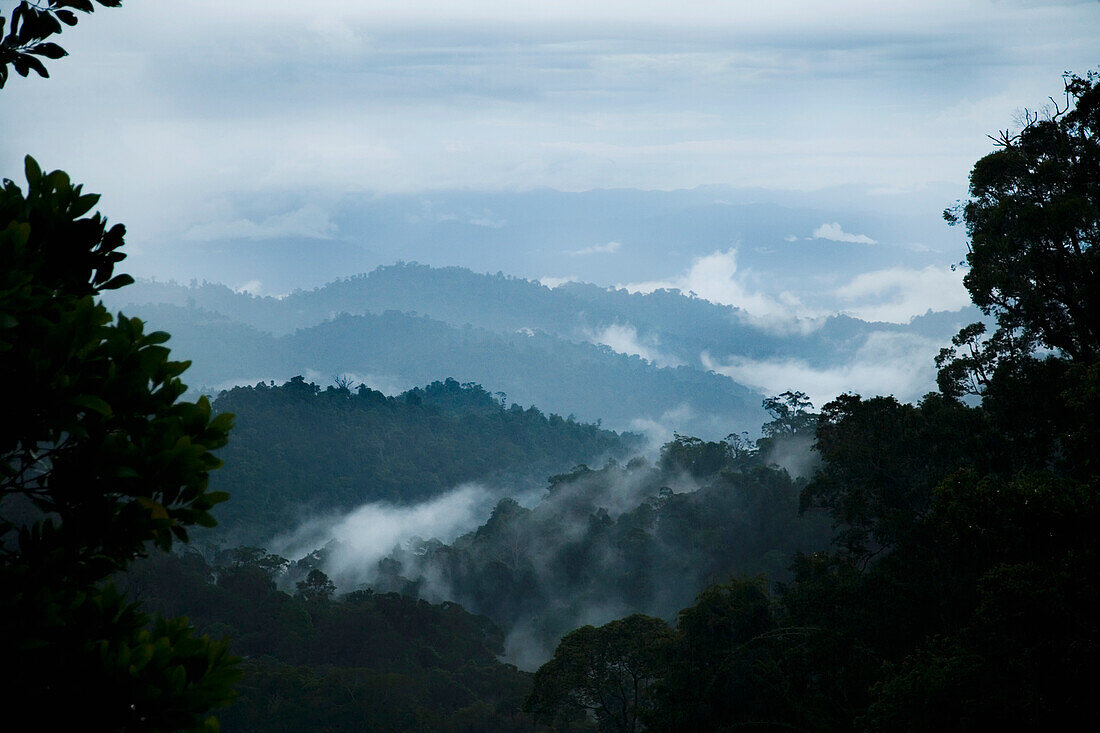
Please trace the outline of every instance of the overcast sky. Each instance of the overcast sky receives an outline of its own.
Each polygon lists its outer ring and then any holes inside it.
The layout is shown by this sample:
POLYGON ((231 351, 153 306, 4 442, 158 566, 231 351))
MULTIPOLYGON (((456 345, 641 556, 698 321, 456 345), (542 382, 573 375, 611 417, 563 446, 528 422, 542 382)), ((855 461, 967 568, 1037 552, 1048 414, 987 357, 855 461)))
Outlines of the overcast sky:
MULTIPOLYGON (((127 1, 121 9, 100 9, 60 38, 70 57, 50 63, 51 80, 14 78, 0 94, 0 164, 4 176, 21 179, 21 157, 29 151, 47 168, 63 167, 104 197, 102 206, 114 220, 127 221, 135 262, 159 262, 157 254, 220 229, 256 239, 270 222, 300 221, 320 238, 333 236, 325 203, 350 193, 598 188, 679 189, 714 183, 802 191, 855 183, 873 192, 914 192, 941 182, 962 190, 972 162, 992 148, 986 134, 1007 126, 1024 106, 1035 108, 1060 90, 1063 70, 1083 73, 1100 62, 1100 3, 1009 0, 889 2, 862 0, 745 2, 610 0, 538 2, 469 0, 280 2, 276 0, 127 1), (274 200, 290 193, 292 208, 264 210, 262 220, 242 219, 241 200, 274 200)), ((572 251, 600 255, 629 257, 629 242, 578 241, 572 251)), ((663 277, 680 277, 687 264, 680 262, 663 277)), ((838 232, 849 223, 821 220, 838 232)))

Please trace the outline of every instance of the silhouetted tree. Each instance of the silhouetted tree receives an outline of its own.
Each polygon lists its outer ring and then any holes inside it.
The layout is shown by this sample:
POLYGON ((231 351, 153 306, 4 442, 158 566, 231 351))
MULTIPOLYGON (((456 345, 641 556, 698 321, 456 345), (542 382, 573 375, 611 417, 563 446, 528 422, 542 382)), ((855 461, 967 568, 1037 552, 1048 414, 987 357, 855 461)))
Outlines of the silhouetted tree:
POLYGON ((211 509, 228 495, 208 490, 209 472, 221 464, 212 451, 225 445, 232 415, 212 416, 208 401, 179 402, 185 388, 179 378, 188 362, 170 361, 164 332, 145 333, 141 320, 111 315, 95 296, 131 282, 128 275, 114 275, 125 231, 120 224, 109 228, 101 215, 86 216, 99 197, 84 193, 61 170, 45 174, 29 156, 26 161, 27 193, 7 179, 0 190, 0 374, 7 411, 0 430, 0 623, 7 631, 0 645, 11 678, 4 693, 48 716, 61 701, 105 727, 179 728, 200 724, 209 708, 229 702, 235 670, 225 644, 196 637, 185 619, 151 621, 104 580, 151 549, 170 550, 175 540, 188 541, 188 527, 215 525, 211 509))
POLYGON ((578 716, 594 715, 602 730, 633 732, 642 729, 640 720, 653 704, 653 685, 665 675, 673 632, 663 620, 637 614, 599 627, 585 626, 570 633, 562 639, 552 659, 536 672, 533 691, 525 703, 524 710, 534 715, 537 721, 552 722, 578 716))
MULTIPOLYGON (((1096 361, 1100 353, 1100 211, 1100 78, 1094 72, 1083 78, 1069 74, 1065 80, 1065 106, 1057 105, 1045 119, 1028 112, 1025 125, 1017 135, 1004 132, 996 139, 1001 148, 975 163, 970 179, 970 198, 960 213, 969 235, 968 272, 963 280, 976 305, 997 320, 1004 344, 1026 349, 1035 344, 1057 350, 1076 361, 1096 361)), ((959 214, 948 210, 944 215, 952 224, 960 220, 959 214)))

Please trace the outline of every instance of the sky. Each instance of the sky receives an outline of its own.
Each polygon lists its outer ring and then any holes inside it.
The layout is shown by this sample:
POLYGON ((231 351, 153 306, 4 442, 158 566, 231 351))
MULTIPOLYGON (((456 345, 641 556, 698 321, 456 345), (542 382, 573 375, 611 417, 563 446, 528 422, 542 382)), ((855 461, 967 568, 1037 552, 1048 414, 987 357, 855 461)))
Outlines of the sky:
POLYGON ((47 168, 61 167, 104 197, 100 208, 129 227, 130 270, 140 275, 182 279, 198 276, 273 295, 403 258, 558 281, 570 278, 638 288, 694 283, 717 299, 752 305, 762 317, 792 311, 810 315, 833 309, 900 320, 929 308, 959 307, 961 277, 947 274, 966 251, 963 239, 937 222, 941 208, 964 194, 968 170, 992 145, 987 136, 1060 93, 1062 71, 1084 72, 1100 64, 1100 3, 1009 0, 890 2, 864 0, 739 2, 618 0, 325 2, 186 0, 171 3, 127 1, 121 9, 100 9, 60 37, 70 57, 50 63, 50 80, 12 78, 0 96, 0 175, 20 180, 22 155, 31 153, 47 168), (805 214, 797 230, 760 234, 764 214, 754 210, 709 239, 689 231, 690 246, 640 247, 641 234, 604 227, 570 230, 571 242, 549 241, 553 222, 511 226, 518 219, 476 199, 478 192, 585 192, 613 189, 672 192, 724 186, 712 204, 772 204, 805 214), (369 239, 377 223, 348 212, 372 204, 379 219, 411 203, 433 212, 432 226, 460 220, 487 237, 501 232, 518 245, 495 249, 471 236, 444 251, 402 229, 384 246, 369 239), (753 260, 753 251, 780 248, 782 240, 822 244, 807 261, 826 272, 819 294, 797 292, 778 273, 783 259, 753 260), (865 265, 844 253, 876 247, 896 253, 865 265), (919 219, 941 228, 913 240, 898 232, 919 219))

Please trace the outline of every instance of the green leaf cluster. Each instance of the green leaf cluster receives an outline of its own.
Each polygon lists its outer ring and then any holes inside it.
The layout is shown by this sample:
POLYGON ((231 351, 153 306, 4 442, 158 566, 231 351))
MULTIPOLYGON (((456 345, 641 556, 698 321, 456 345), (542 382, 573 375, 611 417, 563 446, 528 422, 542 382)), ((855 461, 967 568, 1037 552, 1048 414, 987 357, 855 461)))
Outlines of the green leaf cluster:
POLYGON ((111 315, 95 296, 132 281, 115 273, 125 230, 90 212, 99 197, 84 193, 61 171, 44 173, 30 157, 26 160, 27 192, 8 179, 0 189, 0 379, 9 416, 0 425, 0 577, 6 590, 0 609, 5 627, 15 631, 3 648, 14 669, 37 668, 14 682, 21 695, 41 702, 61 696, 80 696, 107 721, 153 728, 197 725, 210 707, 226 702, 233 673, 224 645, 193 637, 183 622, 159 622, 147 630, 148 617, 119 599, 105 579, 154 547, 168 551, 176 541, 188 541, 188 527, 215 525, 212 508, 228 496, 208 489, 209 473, 222 463, 212 452, 226 444, 232 415, 213 416, 205 398, 193 403, 178 400, 186 388, 179 378, 188 362, 171 361, 165 332, 146 332, 141 320, 111 315), (88 678, 104 681, 90 694, 88 678), (115 684, 123 673, 129 682, 115 684))
MULTIPOLYGON (((67 52, 57 44, 46 39, 62 32, 64 26, 76 26, 79 16, 74 12, 93 13, 95 6, 91 0, 47 0, 43 1, 20 0, 11 12, 9 25, 8 19, 0 14, 0 90, 4 87, 9 75, 8 66, 12 66, 19 75, 25 77, 32 71, 44 78, 50 76, 41 58, 55 60, 66 56, 67 52)), ((119 7, 122 0, 95 0, 101 7, 119 7)))

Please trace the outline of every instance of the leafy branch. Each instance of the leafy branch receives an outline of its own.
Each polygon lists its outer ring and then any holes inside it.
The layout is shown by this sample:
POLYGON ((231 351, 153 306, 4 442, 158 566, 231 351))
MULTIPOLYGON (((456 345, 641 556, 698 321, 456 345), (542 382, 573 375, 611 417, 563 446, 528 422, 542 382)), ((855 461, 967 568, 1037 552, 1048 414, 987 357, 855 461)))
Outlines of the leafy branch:
MULTIPOLYGON (((76 26, 79 17, 74 10, 85 14, 94 12, 93 0, 21 0, 11 13, 9 26, 8 18, 0 14, 0 88, 4 87, 9 75, 9 65, 23 78, 34 70, 40 77, 47 78, 49 74, 42 59, 56 60, 67 55, 66 51, 56 43, 46 40, 62 32, 64 26, 76 26)), ((120 7, 122 0, 95 0, 101 7, 120 7)))

